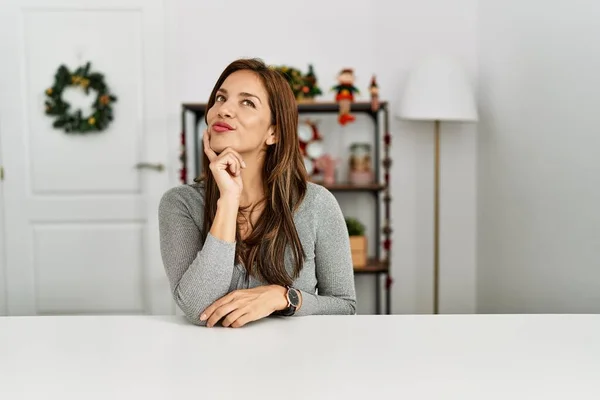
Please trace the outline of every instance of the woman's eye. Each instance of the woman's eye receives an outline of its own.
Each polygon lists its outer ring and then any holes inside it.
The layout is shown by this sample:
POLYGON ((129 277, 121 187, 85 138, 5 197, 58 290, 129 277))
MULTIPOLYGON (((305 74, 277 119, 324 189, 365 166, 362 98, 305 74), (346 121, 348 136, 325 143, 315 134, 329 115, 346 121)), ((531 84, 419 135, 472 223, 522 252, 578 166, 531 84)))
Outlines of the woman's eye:
POLYGON ((225 101, 225 97, 224 96, 219 94, 219 95, 216 96, 215 101, 220 102, 225 101))
POLYGON ((247 99, 246 99, 241 102, 245 105, 252 107, 255 107, 254 103, 251 101, 247 99))

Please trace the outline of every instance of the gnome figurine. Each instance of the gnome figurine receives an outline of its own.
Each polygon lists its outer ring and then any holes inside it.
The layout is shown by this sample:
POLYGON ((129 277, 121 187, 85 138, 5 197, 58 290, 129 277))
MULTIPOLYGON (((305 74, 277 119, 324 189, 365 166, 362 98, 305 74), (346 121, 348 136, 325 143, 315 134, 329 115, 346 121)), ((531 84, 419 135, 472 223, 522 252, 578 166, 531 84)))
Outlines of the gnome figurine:
POLYGON ((339 113, 338 122, 342 125, 346 125, 347 123, 355 121, 355 117, 350 114, 351 105, 354 100, 354 93, 359 93, 359 90, 354 86, 355 78, 353 69, 347 68, 340 71, 338 75, 338 84, 331 89, 337 92, 335 100, 339 105, 339 113))
POLYGON ((377 111, 379 108, 379 89, 377 84, 375 75, 373 75, 371 81, 370 87, 369 88, 371 96, 371 108, 373 112, 377 111))

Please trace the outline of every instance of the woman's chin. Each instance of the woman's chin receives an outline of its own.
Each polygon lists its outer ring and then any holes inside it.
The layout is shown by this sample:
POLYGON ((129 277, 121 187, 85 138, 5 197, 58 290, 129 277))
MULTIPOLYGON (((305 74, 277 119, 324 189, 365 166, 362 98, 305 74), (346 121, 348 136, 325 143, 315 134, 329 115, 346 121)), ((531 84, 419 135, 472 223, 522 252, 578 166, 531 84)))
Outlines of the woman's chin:
POLYGON ((247 146, 245 147, 241 146, 233 140, 226 140, 228 138, 220 137, 211 139, 210 145, 213 151, 218 154, 229 148, 240 154, 247 152, 248 150, 247 146))
POLYGON ((226 149, 231 149, 239 153, 245 152, 249 151, 248 146, 240 146, 240 143, 236 140, 228 140, 225 138, 218 138, 211 140, 210 146, 216 153, 220 153, 226 149))
POLYGON ((211 147, 216 153, 220 153, 229 147, 233 148, 235 146, 231 146, 228 142, 230 141, 224 140, 222 139, 224 138, 213 138, 211 141, 210 145, 211 147))
POLYGON ((239 151, 237 147, 236 146, 224 145, 212 145, 211 143, 211 147, 215 153, 219 154, 221 153, 228 148, 230 148, 235 151, 239 153, 239 151))
POLYGON ((212 150, 216 153, 219 154, 224 151, 226 147, 219 146, 215 146, 211 145, 212 150))

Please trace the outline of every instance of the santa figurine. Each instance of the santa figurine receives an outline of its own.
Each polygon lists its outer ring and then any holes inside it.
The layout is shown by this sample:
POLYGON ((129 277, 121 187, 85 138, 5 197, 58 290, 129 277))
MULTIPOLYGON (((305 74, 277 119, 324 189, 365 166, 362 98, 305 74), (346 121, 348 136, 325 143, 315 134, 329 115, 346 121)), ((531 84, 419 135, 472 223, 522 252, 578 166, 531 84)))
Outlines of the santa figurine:
POLYGON ((351 104, 354 100, 354 93, 359 94, 359 90, 354 86, 355 78, 353 69, 347 68, 340 71, 338 75, 338 84, 331 89, 337 91, 336 98, 335 98, 339 105, 339 115, 338 120, 341 125, 346 125, 347 123, 355 121, 355 117, 350 114, 351 104))
POLYGON ((373 112, 377 111, 379 108, 379 89, 377 84, 375 75, 373 75, 371 81, 370 87, 369 88, 371 96, 371 108, 373 112))

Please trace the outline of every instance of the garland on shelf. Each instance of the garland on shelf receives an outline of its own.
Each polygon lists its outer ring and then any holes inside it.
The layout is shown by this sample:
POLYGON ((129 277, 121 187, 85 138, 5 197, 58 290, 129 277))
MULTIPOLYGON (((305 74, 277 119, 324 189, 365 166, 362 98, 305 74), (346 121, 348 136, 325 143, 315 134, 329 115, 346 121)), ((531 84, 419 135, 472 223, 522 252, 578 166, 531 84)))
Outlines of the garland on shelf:
POLYGON ((118 100, 110 91, 104 80, 104 76, 96 72, 90 72, 90 61, 72 72, 66 66, 61 65, 55 74, 54 84, 46 90, 45 114, 56 117, 52 126, 63 129, 68 133, 78 133, 99 132, 105 130, 113 119, 113 110, 111 104, 118 100), (82 115, 81 108, 71 112, 71 105, 62 98, 64 90, 70 86, 81 87, 88 96, 90 90, 96 91, 96 98, 92 106, 92 113, 86 116, 82 115))
POLYGON ((312 64, 308 64, 308 71, 305 75, 297 68, 284 65, 275 66, 271 66, 271 68, 281 73, 291 86, 294 95, 297 101, 302 102, 312 102, 319 95, 323 94, 318 84, 316 75, 312 64))

